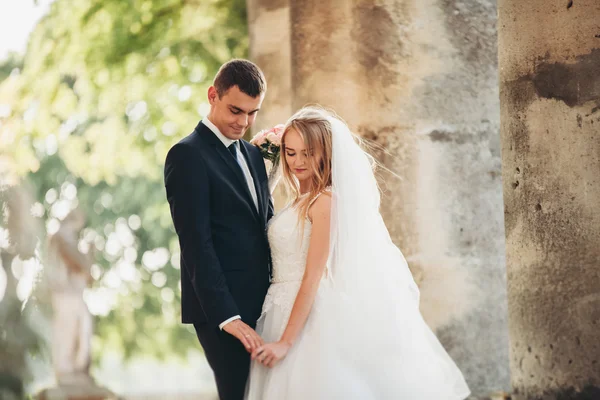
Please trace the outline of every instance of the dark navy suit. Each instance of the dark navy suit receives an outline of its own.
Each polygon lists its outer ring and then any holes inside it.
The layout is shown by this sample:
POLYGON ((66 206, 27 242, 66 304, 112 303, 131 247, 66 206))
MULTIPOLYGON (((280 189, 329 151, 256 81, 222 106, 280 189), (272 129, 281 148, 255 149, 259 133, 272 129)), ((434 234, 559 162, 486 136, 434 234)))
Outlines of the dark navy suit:
POLYGON ((165 186, 172 217, 181 249, 182 322, 193 324, 215 375, 220 397, 227 400, 242 400, 249 369, 249 354, 236 338, 220 330, 218 325, 236 315, 240 315, 243 321, 254 328, 259 317, 270 280, 270 252, 266 235, 266 224, 274 213, 263 160, 258 149, 241 139, 239 147, 253 178, 257 196, 258 210, 254 203, 240 165, 223 143, 207 126, 200 122, 193 132, 170 149, 165 162, 165 186))

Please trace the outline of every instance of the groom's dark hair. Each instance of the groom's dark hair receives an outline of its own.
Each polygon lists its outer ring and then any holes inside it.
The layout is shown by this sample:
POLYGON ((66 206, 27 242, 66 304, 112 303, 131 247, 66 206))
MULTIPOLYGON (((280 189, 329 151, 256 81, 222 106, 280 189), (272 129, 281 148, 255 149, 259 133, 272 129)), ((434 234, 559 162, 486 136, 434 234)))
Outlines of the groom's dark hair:
POLYGON ((265 78, 259 67, 250 61, 242 59, 234 59, 221 66, 215 77, 213 84, 220 98, 233 86, 238 86, 239 90, 253 98, 257 97, 266 91, 267 87, 265 78))

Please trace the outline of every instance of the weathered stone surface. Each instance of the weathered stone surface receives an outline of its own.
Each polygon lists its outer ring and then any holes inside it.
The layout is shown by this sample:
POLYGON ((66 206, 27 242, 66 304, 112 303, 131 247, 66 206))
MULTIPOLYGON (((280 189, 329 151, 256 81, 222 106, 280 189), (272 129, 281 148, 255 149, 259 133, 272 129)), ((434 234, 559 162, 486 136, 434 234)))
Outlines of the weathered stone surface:
POLYGON ((378 143, 383 148, 376 151, 379 160, 401 178, 380 170, 383 187, 383 214, 393 239, 405 254, 422 289, 422 312, 464 373, 474 393, 478 395, 508 389, 509 382, 503 223, 496 50, 496 8, 493 0, 455 2, 426 0, 347 1, 291 0, 292 86, 294 109, 315 102, 335 109, 357 133, 378 143))
POLYGON ((567 1, 561 2, 500 0, 499 5, 499 48, 502 148, 508 280, 511 376, 516 399, 595 399, 600 398, 600 174, 600 44, 598 25, 600 18, 600 3, 594 0, 567 1))
MULTIPOLYGON (((250 43, 250 57, 263 71, 267 80, 267 93, 253 129, 253 133, 270 128, 278 124, 284 124, 292 114, 291 69, 290 46, 290 17, 289 0, 246 0, 247 7, 250 43)), ((282 208, 285 204, 285 195, 281 184, 273 195, 276 209, 282 208)))
POLYGON ((289 0, 247 0, 248 19, 250 40, 250 57, 263 71, 267 80, 267 93, 260 112, 254 126, 255 131, 268 128, 280 123, 284 123, 292 115, 291 102, 291 77, 290 72, 291 66, 290 55, 289 0))

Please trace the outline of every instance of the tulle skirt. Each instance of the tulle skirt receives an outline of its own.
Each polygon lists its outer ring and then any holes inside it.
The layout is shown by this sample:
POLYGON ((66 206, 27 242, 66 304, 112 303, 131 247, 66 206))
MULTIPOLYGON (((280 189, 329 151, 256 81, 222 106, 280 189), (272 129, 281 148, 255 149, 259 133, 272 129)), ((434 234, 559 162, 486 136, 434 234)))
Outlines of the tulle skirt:
MULTIPOLYGON (((367 317, 355 314, 355 310, 364 310, 365 300, 346 297, 336 288, 332 281, 325 279, 321 284, 310 315, 302 332, 286 357, 271 369, 252 361, 246 393, 247 400, 282 400, 333 399, 382 400, 386 399, 435 400, 463 400, 471 393, 460 371, 424 321, 410 292, 395 293, 394 300, 399 306, 373 310, 367 317)), ((300 282, 273 284, 269 290, 262 315, 257 324, 257 331, 266 342, 274 342, 279 340, 286 326, 300 282)), ((366 304, 376 304, 384 299, 385 294, 375 292, 366 304)))

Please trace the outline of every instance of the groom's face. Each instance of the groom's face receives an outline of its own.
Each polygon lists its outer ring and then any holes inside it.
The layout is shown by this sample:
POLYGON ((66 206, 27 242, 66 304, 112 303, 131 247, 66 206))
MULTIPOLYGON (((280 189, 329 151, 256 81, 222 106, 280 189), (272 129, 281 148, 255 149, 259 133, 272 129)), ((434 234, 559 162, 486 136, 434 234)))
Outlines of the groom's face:
POLYGON ((215 89, 212 85, 209 89, 208 96, 211 107, 209 115, 210 120, 220 131, 223 135, 232 140, 238 140, 242 138, 248 129, 254 122, 261 105, 264 98, 264 93, 255 98, 244 93, 236 86, 232 87, 220 97, 215 89))

